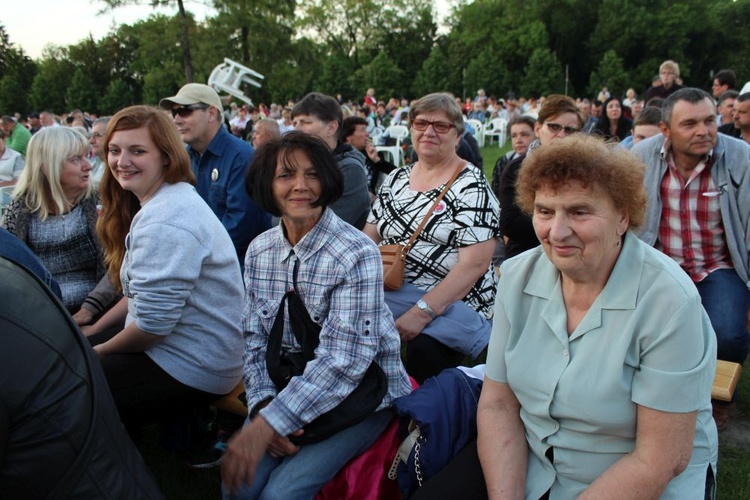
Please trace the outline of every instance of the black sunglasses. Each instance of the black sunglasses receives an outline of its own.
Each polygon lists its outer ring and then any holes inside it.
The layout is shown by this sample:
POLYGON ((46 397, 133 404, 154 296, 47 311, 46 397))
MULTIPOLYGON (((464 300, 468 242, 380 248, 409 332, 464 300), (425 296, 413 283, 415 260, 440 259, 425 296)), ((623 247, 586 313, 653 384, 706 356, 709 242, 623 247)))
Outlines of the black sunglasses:
POLYGON ((185 118, 191 115, 195 110, 206 109, 210 106, 203 104, 197 104, 193 105, 185 105, 177 107, 171 109, 171 113, 174 119, 178 114, 181 118, 185 118))

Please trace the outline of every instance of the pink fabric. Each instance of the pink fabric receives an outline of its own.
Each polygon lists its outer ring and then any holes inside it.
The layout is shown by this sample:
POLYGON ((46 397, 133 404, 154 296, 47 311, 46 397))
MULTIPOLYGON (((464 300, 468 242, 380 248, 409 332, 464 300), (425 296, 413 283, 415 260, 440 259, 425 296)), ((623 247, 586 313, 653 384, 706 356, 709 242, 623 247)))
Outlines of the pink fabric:
MULTIPOLYGON (((388 479, 388 473, 401 441, 398 434, 398 418, 394 418, 382 435, 364 453, 348 462, 336 476, 316 495, 315 500, 342 500, 346 499, 369 500, 398 500, 402 498, 397 481, 388 479)), ((409 376, 414 391, 419 385, 413 378, 409 376)))
POLYGON ((397 481, 388 479, 387 474, 400 443, 398 435, 398 421, 395 417, 388 427, 372 446, 359 456, 350 461, 316 496, 315 500, 331 500, 354 499, 368 500, 389 499, 401 499, 397 481))

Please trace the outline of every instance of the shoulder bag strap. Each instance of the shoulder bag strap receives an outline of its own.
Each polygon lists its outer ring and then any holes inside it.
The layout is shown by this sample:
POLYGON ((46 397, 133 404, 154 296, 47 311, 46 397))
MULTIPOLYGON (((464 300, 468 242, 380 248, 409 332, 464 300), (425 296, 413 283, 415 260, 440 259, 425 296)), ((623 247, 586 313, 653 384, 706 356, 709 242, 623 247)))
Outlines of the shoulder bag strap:
POLYGON ((425 226, 438 204, 443 198, 465 166, 463 161, 456 169, 451 177, 444 187, 427 213, 425 217, 417 228, 412 236, 409 240, 404 250, 404 254, 408 253, 410 249, 425 226))

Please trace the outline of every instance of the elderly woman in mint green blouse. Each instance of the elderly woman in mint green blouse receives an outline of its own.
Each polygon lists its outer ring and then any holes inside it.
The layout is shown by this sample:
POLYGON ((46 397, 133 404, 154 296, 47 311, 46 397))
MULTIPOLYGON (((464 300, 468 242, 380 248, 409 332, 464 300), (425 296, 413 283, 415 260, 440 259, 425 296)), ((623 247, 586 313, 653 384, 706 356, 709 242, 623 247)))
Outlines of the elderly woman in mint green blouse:
POLYGON ((87 324, 115 300, 118 294, 107 278, 103 260, 103 249, 96 233, 99 199, 90 181, 91 165, 88 159, 90 147, 88 140, 77 131, 66 127, 52 127, 42 129, 34 135, 28 145, 26 163, 13 192, 13 198, 4 215, 3 224, 7 230, 26 243, 60 284, 63 302, 79 325, 87 324))
POLYGON ((618 151, 593 137, 579 135, 552 144, 527 158, 518 177, 519 206, 531 215, 541 246, 504 262, 498 291, 485 380, 478 411, 478 451, 489 497, 539 498, 549 493, 550 498, 696 498, 712 492, 717 456, 717 432, 711 415, 710 396, 716 360, 716 340, 695 287, 675 262, 642 242, 628 230, 643 223, 646 200, 643 184, 643 165, 623 151, 618 151))

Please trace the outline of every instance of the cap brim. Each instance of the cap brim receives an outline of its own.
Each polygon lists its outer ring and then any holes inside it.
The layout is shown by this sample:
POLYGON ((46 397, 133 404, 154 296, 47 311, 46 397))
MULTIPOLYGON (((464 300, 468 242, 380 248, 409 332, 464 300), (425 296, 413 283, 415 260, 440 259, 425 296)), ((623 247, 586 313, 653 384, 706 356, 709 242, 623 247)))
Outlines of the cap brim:
POLYGON ((177 96, 172 97, 161 99, 159 104, 160 108, 165 109, 171 109, 173 104, 184 105, 192 105, 201 103, 201 101, 194 99, 183 97, 177 96))

